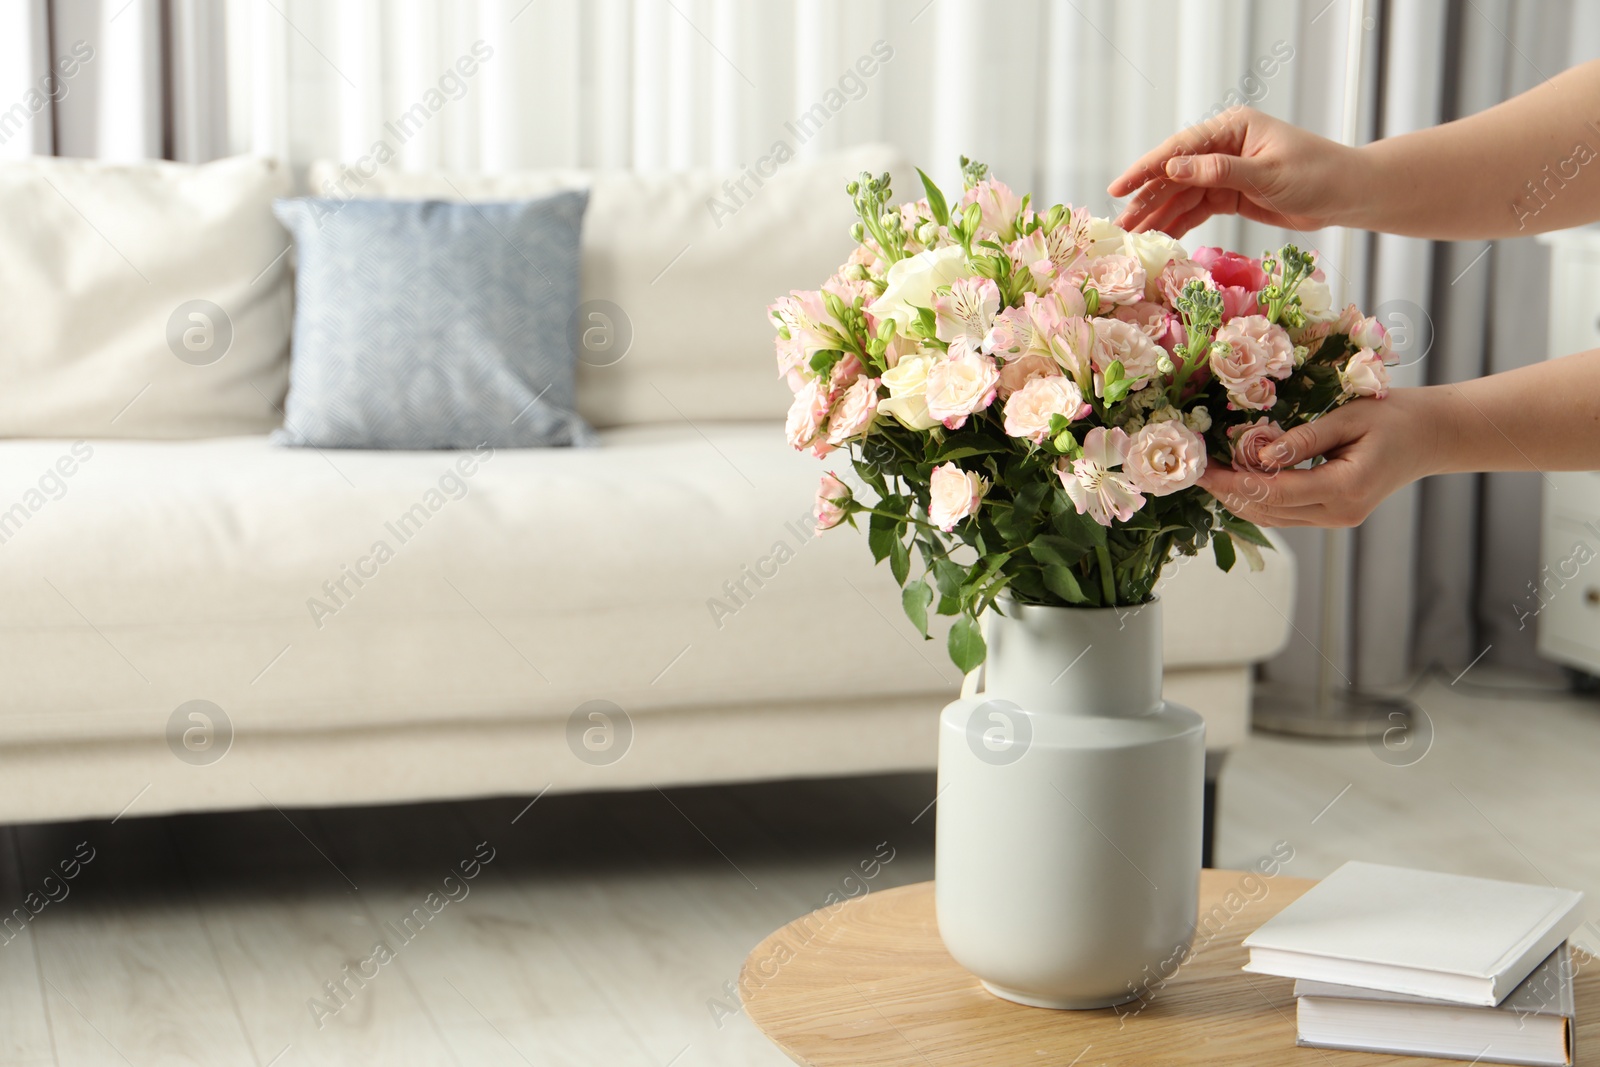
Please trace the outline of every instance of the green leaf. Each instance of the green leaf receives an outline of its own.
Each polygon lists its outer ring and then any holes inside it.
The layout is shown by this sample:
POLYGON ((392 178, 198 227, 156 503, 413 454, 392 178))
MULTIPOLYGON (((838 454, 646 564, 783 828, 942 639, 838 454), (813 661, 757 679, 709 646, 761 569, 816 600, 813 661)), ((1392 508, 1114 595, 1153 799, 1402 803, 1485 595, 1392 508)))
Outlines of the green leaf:
POLYGON ((1044 583, 1050 590, 1065 599, 1068 603, 1077 604, 1087 602, 1088 598, 1079 584, 1073 572, 1067 567, 1052 563, 1044 566, 1042 570, 1044 583))
POLYGON ((1224 572, 1230 571, 1236 560, 1236 555, 1231 536, 1225 532, 1218 532, 1213 538, 1211 543, 1217 566, 1224 572))
POLYGON ((1009 511, 1004 513, 995 523, 997 530, 1009 541, 1018 541, 1025 538, 1036 519, 1039 511, 1052 488, 1048 482, 1037 481, 1026 485, 1016 496, 1009 511))
POLYGON ((898 535, 898 530, 891 541, 889 558, 891 567, 891 571, 897 583, 904 585, 909 575, 910 565, 910 552, 908 546, 898 535))
POLYGON ((949 214, 946 200, 937 184, 924 172, 918 167, 917 172, 923 184, 934 220, 941 226, 947 226, 949 222, 949 214))
POLYGON ((1106 544, 1106 529, 1086 514, 1079 514, 1066 493, 1060 492, 1053 499, 1051 516, 1053 528, 1056 534, 1071 543, 1078 554, 1106 544))
MULTIPOLYGON (((946 558, 937 560, 931 568, 941 597, 954 600, 959 600, 962 587, 966 579, 966 569, 946 558)), ((941 610, 940 614, 951 614, 941 610)))
POLYGON ((901 599, 903 610, 924 638, 928 638, 928 609, 934 595, 932 588, 923 580, 919 579, 903 588, 901 599))
POLYGON ((935 464, 976 455, 1005 451, 1008 445, 982 433, 971 431, 963 431, 950 434, 938 448, 930 460, 935 464))
POLYGON ((1227 513, 1222 517, 1221 524, 1229 533, 1248 543, 1267 548, 1275 548, 1272 543, 1255 524, 1231 514, 1227 513))
POLYGON ((881 562, 889 556, 893 546, 898 540, 899 522, 889 516, 873 513, 870 518, 869 524, 868 543, 875 563, 881 562))
POLYGON ((964 614, 956 620, 950 631, 947 646, 951 660, 963 674, 969 673, 981 665, 986 656, 987 649, 977 621, 972 615, 964 614))

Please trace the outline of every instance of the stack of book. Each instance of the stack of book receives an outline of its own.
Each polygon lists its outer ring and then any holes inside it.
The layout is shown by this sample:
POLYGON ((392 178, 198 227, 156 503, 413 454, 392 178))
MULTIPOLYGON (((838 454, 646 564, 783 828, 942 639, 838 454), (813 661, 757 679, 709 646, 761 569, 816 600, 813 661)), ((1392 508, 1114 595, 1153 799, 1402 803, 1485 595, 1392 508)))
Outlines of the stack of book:
POLYGON ((1580 923, 1581 892, 1357 862, 1344 865, 1245 939, 1251 957, 1244 970, 1296 979, 1298 1045, 1491 1062, 1566 1067, 1574 1062, 1574 965, 1565 941, 1580 923))

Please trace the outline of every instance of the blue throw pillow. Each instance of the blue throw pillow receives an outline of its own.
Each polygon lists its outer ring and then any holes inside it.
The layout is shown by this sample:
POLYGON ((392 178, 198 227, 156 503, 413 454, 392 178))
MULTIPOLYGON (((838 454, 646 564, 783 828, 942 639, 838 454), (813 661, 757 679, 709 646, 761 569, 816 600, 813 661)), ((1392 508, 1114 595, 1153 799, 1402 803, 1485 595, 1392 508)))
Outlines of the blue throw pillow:
POLYGON ((578 304, 578 244, 587 191, 569 191, 530 201, 483 204, 301 198, 276 201, 274 214, 293 233, 298 261, 289 386, 284 425, 271 439, 277 444, 380 449, 431 449, 591 444, 595 434, 575 411, 575 355, 568 341, 568 323, 578 304))

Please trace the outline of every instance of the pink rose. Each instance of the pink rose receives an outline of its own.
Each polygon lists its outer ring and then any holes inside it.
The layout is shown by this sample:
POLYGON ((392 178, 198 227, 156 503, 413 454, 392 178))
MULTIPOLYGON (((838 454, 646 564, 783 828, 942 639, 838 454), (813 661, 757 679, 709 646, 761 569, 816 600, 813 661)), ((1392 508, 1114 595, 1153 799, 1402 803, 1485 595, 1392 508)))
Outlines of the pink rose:
POLYGON ((988 487, 987 481, 975 473, 964 471, 953 462, 947 462, 933 469, 930 480, 929 521, 945 532, 950 532, 958 522, 975 513, 988 487))
POLYGON ((1264 268, 1259 260, 1212 246, 1199 248, 1192 255, 1192 261, 1207 270, 1218 287, 1238 287, 1255 294, 1266 286, 1268 280, 1264 268))
POLYGON ((1262 316, 1243 316, 1225 323, 1218 329, 1210 359, 1211 371, 1231 392, 1241 392, 1257 378, 1266 377, 1281 379, 1288 377, 1294 371, 1294 348, 1285 330, 1262 316))
POLYGON ((1274 382, 1270 378, 1261 377, 1251 380, 1241 389, 1229 389, 1229 406, 1238 410, 1270 410, 1276 403, 1276 390, 1274 382))
POLYGON ((1339 379, 1346 394, 1381 399, 1386 396, 1389 388, 1389 377, 1388 370, 1379 354, 1368 348, 1362 348, 1348 359, 1344 367, 1339 370, 1339 379))
POLYGON ((811 379, 797 392, 786 419, 786 436, 790 446, 797 450, 823 448, 823 455, 828 449, 827 443, 819 441, 822 425, 827 416, 830 405, 830 397, 827 387, 818 379, 811 379))
POLYGON ((1009 398, 1030 381, 1059 373, 1060 369, 1054 357, 1038 352, 1029 352, 1013 358, 1008 358, 1000 369, 997 392, 1000 398, 1009 398))
POLYGON ((827 440, 830 445, 838 446, 867 432, 873 422, 877 412, 879 380, 874 378, 859 377, 846 390, 834 406, 828 423, 827 440))
POLYGON ((1233 426, 1227 432, 1231 445, 1231 465, 1237 470, 1265 472, 1278 469, 1264 462, 1262 453, 1265 448, 1284 435, 1284 430, 1275 422, 1264 416, 1252 423, 1233 426))
POLYGON ((1160 303, 1142 301, 1134 304, 1116 307, 1111 313, 1114 318, 1137 326, 1152 340, 1170 353, 1186 336, 1180 319, 1160 303))
POLYGON ((988 407, 995 400, 999 379, 999 371, 993 358, 968 350, 957 355, 938 360, 928 369, 926 381, 926 403, 929 415, 943 423, 947 429, 956 429, 965 424, 969 416, 988 407))
POLYGON ((821 533, 840 525, 849 514, 848 505, 854 497, 849 487, 836 477, 832 472, 822 475, 816 497, 814 511, 816 522, 816 532, 821 533))
POLYGON ((1216 289, 1216 284, 1210 272, 1190 258, 1179 258, 1171 261, 1164 267, 1158 278, 1157 287, 1167 303, 1175 307, 1185 285, 1192 280, 1198 280, 1208 289, 1216 289))
POLYGON ((1376 317, 1363 317, 1349 331, 1350 342, 1359 348, 1372 350, 1382 358, 1386 358, 1394 354, 1389 333, 1376 317))
POLYGON ((1090 259, 1087 265, 1087 284, 1096 289, 1102 305, 1117 305, 1132 304, 1143 300, 1146 286, 1146 273, 1139 261, 1129 256, 1111 254, 1090 259))
POLYGON ((1137 325, 1112 318, 1097 318, 1092 320, 1094 340, 1090 353, 1093 369, 1102 376, 1113 361, 1122 363, 1123 378, 1146 382, 1157 375, 1159 361, 1165 353, 1137 325))
POLYGON ((1206 464, 1206 448, 1203 439, 1177 418, 1147 424, 1129 437, 1122 468, 1136 489, 1154 496, 1165 496, 1193 486, 1204 472, 1206 464))
POLYGON ((846 388, 853 384, 862 372, 863 368, 859 359, 854 353, 846 353, 835 363, 830 375, 829 382, 832 395, 836 397, 846 388))
POLYGON ((1083 418, 1094 410, 1085 401, 1077 385, 1070 379, 1058 374, 1033 378, 1009 397, 1004 408, 1004 429, 1009 436, 1029 439, 1039 444, 1048 436, 1052 417, 1060 413, 1071 422, 1083 418))

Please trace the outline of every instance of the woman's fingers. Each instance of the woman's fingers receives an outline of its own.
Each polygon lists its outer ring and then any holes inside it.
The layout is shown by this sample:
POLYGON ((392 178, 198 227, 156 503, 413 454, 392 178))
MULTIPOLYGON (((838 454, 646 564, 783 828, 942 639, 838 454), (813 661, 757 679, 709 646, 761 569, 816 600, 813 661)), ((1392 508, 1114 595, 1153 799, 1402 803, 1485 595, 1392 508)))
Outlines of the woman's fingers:
POLYGON ((1112 182, 1108 188, 1109 195, 1116 197, 1124 196, 1150 181, 1164 176, 1167 161, 1175 156, 1193 154, 1199 151, 1236 151, 1248 126, 1248 109, 1239 109, 1224 114, 1209 122, 1189 127, 1169 137, 1137 160, 1112 182))
POLYGON ((1273 473, 1244 471, 1208 466, 1199 483, 1233 511, 1232 501, 1273 510, 1291 509, 1315 505, 1326 505, 1340 500, 1343 494, 1343 481, 1339 469, 1325 465, 1309 470, 1284 470, 1273 473))
POLYGON ((1287 468, 1327 453, 1362 436, 1366 432, 1365 413, 1358 404, 1339 408, 1319 418, 1291 429, 1261 451, 1262 460, 1278 468, 1287 468))

